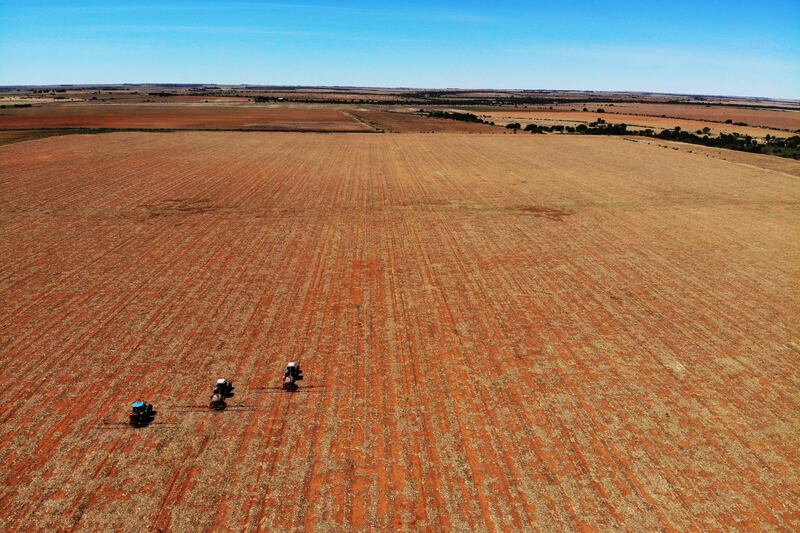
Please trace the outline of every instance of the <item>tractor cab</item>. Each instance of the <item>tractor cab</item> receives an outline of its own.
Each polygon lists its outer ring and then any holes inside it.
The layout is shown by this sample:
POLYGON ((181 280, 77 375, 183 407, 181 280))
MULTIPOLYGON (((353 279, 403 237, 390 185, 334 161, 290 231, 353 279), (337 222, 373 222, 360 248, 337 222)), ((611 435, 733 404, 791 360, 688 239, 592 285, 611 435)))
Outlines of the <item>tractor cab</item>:
POLYGON ((294 362, 289 362, 285 372, 285 376, 289 376, 295 381, 299 381, 303 379, 303 372, 298 363, 294 362))
POLYGON ((143 427, 152 422, 155 416, 156 412, 153 408, 152 404, 149 404, 143 401, 136 401, 131 403, 131 411, 129 417, 130 426, 139 427, 143 427))
POLYGON ((214 389, 214 394, 220 394, 223 398, 228 398, 234 396, 233 389, 235 388, 233 384, 224 378, 219 378, 216 382, 214 389))
POLYGON ((302 371, 298 363, 294 362, 289 362, 284 373, 283 389, 289 391, 296 391, 298 388, 296 382, 303 379, 302 371))

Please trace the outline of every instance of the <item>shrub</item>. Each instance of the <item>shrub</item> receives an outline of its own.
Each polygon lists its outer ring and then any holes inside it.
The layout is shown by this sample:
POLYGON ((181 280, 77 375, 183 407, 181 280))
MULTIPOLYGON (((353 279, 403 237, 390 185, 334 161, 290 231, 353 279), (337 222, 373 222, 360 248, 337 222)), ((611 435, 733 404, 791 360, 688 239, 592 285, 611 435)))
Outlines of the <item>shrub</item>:
POLYGON ((426 114, 430 117, 455 120, 467 122, 478 123, 487 123, 487 122, 475 115, 471 113, 450 112, 438 111, 431 111, 426 114))

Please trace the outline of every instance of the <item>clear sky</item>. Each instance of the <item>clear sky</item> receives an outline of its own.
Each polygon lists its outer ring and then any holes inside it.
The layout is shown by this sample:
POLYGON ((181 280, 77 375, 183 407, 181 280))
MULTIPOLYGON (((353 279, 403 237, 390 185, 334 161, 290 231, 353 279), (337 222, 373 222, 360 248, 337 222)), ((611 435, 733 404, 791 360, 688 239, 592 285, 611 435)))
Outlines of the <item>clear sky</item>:
POLYGON ((400 1, 387 4, 328 0, 290 0, 286 2, 177 0, 149 1, 90 0, 82 2, 26 0, 0 0, 0 85, 23 84, 152 82, 299 85, 352 85, 361 86, 627 90, 800 98, 800 0, 652 1, 571 1, 539 0, 492 2, 448 1, 400 1))

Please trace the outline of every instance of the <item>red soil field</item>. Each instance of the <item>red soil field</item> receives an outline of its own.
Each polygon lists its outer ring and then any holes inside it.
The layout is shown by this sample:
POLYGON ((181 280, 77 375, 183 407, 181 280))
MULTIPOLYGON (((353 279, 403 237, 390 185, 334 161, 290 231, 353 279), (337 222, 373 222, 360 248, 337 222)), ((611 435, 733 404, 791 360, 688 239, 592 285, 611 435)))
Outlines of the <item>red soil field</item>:
POLYGON ((59 135, 64 134, 64 130, 52 130, 48 131, 44 130, 0 130, 0 145, 36 139, 54 135, 59 135))
POLYGON ((246 104, 252 102, 251 98, 244 96, 208 96, 186 95, 162 96, 156 96, 144 94, 120 94, 114 92, 105 94, 91 95, 82 94, 83 98, 87 103, 93 104, 97 101, 113 103, 125 103, 132 104, 149 103, 153 104, 178 103, 207 104, 246 104), (96 97, 96 101, 91 99, 96 97))
POLYGON ((657 132, 663 129, 672 129, 677 126, 692 133, 709 126, 711 135, 736 132, 743 135, 750 135, 757 138, 763 138, 767 135, 778 137, 788 137, 794 134, 783 130, 745 126, 679 118, 666 118, 653 116, 612 113, 603 113, 574 111, 538 110, 516 109, 510 108, 502 110, 476 112, 480 116, 484 116, 488 119, 502 125, 512 122, 518 122, 524 126, 529 123, 535 123, 543 125, 563 124, 568 125, 574 125, 582 123, 588 124, 601 118, 610 123, 625 123, 633 129, 641 129, 650 128, 657 132))
POLYGON ((326 107, 270 107, 262 105, 226 106, 203 104, 192 105, 170 104, 73 104, 74 105, 38 106, 27 108, 12 108, 0 110, 0 129, 77 128, 227 129, 241 129, 277 131, 373 131, 370 127, 359 122, 342 110, 326 107))
POLYGON ((506 133, 506 129, 479 123, 470 123, 449 119, 431 118, 411 112, 397 112, 378 110, 355 109, 348 112, 364 122, 387 132, 398 133, 463 132, 468 133, 506 133))
POLYGON ((377 103, 391 101, 400 101, 408 99, 404 91, 396 91, 375 89, 361 92, 351 90, 343 91, 339 91, 319 89, 305 89, 294 91, 281 91, 277 90, 265 91, 254 90, 244 94, 251 95, 258 95, 276 98, 312 100, 319 102, 333 101, 338 102, 372 102, 377 103))
POLYGON ((682 105, 677 104, 625 103, 615 103, 613 107, 604 107, 608 113, 621 113, 659 116, 664 115, 668 117, 724 122, 729 119, 735 122, 743 122, 751 126, 757 126, 795 131, 800 130, 800 110, 791 111, 787 110, 723 106, 682 105))
POLYGON ((800 160, 760 154, 749 153, 726 149, 654 139, 645 139, 632 136, 629 141, 639 142, 673 150, 696 154, 726 161, 743 166, 760 168, 800 177, 800 160))
POLYGON ((626 530, 799 529, 800 435, 798 291, 800 182, 794 175, 745 164, 613 137, 445 134, 417 135, 177 132, 60 136, 0 146, 0 381, 5 399, 0 419, 0 521, 6 530, 237 530, 562 530, 622 528, 626 530), (222 375, 236 382, 238 411, 213 413, 182 408, 207 402, 213 381, 222 375), (124 421, 129 401, 152 400, 159 412, 154 426, 136 430, 102 424, 124 421), (300 360, 308 378, 296 395, 271 390, 288 360, 300 360))

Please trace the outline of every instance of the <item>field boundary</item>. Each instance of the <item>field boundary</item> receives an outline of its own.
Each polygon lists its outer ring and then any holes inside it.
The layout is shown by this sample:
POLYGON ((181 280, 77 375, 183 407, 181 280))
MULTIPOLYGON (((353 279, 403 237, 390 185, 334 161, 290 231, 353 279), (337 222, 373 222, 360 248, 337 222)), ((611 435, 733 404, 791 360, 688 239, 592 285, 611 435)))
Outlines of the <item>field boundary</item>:
POLYGON ((120 133, 165 133, 188 132, 229 132, 252 133, 288 133, 343 134, 378 134, 384 132, 373 129, 353 131, 338 131, 308 128, 288 129, 263 128, 259 129, 224 128, 33 128, 23 128, 19 129, 13 128, 0 128, 0 133, 18 133, 22 135, 18 138, 0 139, 0 146, 55 136, 82 134, 90 135, 95 134, 120 133))

